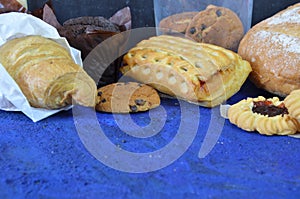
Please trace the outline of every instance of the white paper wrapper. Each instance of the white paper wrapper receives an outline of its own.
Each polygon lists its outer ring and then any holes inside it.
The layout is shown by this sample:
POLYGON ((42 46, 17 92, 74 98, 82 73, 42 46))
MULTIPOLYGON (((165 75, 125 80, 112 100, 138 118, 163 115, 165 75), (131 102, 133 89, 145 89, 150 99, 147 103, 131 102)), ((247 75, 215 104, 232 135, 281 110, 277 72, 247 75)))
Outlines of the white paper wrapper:
MULTIPOLYGON (((228 110, 230 107, 230 105, 221 105, 220 108, 220 114, 223 118, 228 119, 228 110)), ((300 140, 300 133, 297 133, 293 135, 287 135, 294 138, 299 138, 300 140)))
MULTIPOLYGON (((74 60, 78 65, 82 66, 82 63, 80 51, 70 47, 68 43, 65 38, 60 37, 59 34, 55 28, 40 19, 28 14, 22 13, 13 13, 0 14, 0 46, 10 39, 16 38, 28 35, 40 35, 54 40, 67 48, 70 52, 74 60)), ((0 63, 0 109, 7 111, 21 111, 33 121, 36 122, 48 117, 58 112, 63 110, 67 110, 71 108, 71 106, 68 106, 62 109, 54 110, 50 110, 39 108, 35 108, 31 107, 29 103, 17 84, 0 63)))

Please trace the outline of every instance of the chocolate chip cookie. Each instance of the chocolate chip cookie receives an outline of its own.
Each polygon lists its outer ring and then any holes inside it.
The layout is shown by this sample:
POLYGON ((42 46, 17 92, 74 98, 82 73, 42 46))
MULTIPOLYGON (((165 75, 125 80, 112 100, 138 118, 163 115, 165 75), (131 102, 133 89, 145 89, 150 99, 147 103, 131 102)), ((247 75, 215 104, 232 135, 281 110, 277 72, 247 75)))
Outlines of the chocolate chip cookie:
POLYGON ((98 93, 97 102, 95 108, 98 111, 104 112, 119 113, 130 113, 135 112, 146 111, 154 108, 160 105, 160 98, 156 90, 148 85, 135 82, 120 82, 107 85, 98 89, 98 93))
POLYGON ((199 13, 197 12, 182 12, 184 13, 180 13, 172 15, 162 19, 159 24, 159 27, 163 33, 167 34, 176 33, 174 32, 185 34, 187 28, 190 22, 195 15, 199 13))
POLYGON ((244 30, 243 25, 241 21, 237 15, 231 10, 227 8, 210 5, 205 10, 201 11, 192 19, 187 28, 186 33, 186 37, 190 38, 198 42, 208 43, 220 46, 230 50, 237 51, 238 45, 244 34, 244 30))

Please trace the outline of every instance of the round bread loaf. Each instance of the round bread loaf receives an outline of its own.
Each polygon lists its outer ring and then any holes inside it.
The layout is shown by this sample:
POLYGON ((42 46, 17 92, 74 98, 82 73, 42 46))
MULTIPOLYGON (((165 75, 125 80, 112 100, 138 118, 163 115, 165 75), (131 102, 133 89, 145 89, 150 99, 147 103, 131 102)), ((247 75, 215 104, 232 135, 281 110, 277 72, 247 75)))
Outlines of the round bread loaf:
POLYGON ((286 96, 292 91, 300 88, 300 3, 290 6, 290 7, 259 23, 250 29, 240 43, 238 51, 242 58, 250 62, 252 67, 252 71, 249 77, 254 83, 258 87, 280 96, 286 96))

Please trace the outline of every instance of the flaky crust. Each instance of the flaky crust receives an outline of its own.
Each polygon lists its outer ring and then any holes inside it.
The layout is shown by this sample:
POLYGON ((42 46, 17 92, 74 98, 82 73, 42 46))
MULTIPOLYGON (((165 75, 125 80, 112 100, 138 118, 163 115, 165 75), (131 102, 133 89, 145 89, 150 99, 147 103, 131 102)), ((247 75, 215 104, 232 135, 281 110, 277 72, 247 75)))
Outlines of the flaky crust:
POLYGON ((31 106, 40 108, 55 109, 63 107, 67 105, 72 104, 72 100, 76 103, 84 106, 93 107, 95 106, 97 92, 95 83, 81 67, 75 63, 67 49, 54 41, 43 37, 33 35, 10 40, 0 47, 0 62, 16 82, 31 105, 31 106))
POLYGON ((279 96, 286 96, 293 90, 300 89, 300 9, 300 2, 259 23, 249 30, 240 43, 238 52, 242 57, 250 62, 253 70, 249 77, 253 81, 255 85, 279 96))
POLYGON ((161 35, 142 41, 129 51, 124 57, 124 66, 120 68, 122 73, 135 79, 141 82, 149 84, 158 90, 162 92, 188 101, 195 102, 203 106, 210 107, 218 105, 230 97, 238 91, 246 79, 251 70, 250 64, 246 61, 242 60, 240 56, 233 52, 217 46, 209 44, 199 43, 183 38, 173 36, 161 35))
POLYGON ((292 91, 284 100, 284 103, 288 110, 290 115, 295 118, 299 121, 300 121, 300 89, 292 91))
POLYGON ((268 135, 286 135, 295 134, 299 129, 300 125, 297 120, 288 114, 273 116, 275 117, 269 117, 258 113, 254 113, 252 110, 253 106, 253 102, 269 100, 273 105, 277 106, 282 103, 277 96, 269 99, 260 96, 256 98, 248 98, 241 101, 231 106, 228 111, 228 117, 230 122, 236 125, 242 129, 246 131, 257 131, 261 134, 268 135))

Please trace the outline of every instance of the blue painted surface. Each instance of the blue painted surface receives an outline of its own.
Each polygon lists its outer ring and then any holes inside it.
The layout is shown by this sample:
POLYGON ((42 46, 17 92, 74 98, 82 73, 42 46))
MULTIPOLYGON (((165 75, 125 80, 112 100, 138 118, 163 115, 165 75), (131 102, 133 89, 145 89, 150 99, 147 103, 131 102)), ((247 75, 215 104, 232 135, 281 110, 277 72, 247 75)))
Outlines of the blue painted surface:
MULTIPOLYGON (((300 198, 300 147, 299 140, 286 136, 263 136, 256 133, 247 133, 237 128, 226 120, 221 134, 212 150, 203 158, 198 158, 198 153, 204 140, 211 114, 210 109, 200 107, 200 118, 197 136, 187 151, 177 160, 168 166, 156 171, 145 173, 129 173, 118 171, 104 165, 88 152, 79 138, 74 122, 72 111, 61 112, 35 124, 21 113, 0 111, 0 198, 132 198, 300 198)), ((96 113, 99 123, 110 140, 120 147, 133 152, 148 152, 159 149, 169 143, 175 135, 180 119, 180 110, 177 100, 165 99, 161 103, 167 113, 167 117, 165 126, 160 133, 150 138, 140 140, 123 133, 116 125, 111 114, 96 113)), ((226 102, 231 104, 248 96, 255 96, 262 94, 268 98, 268 94, 254 87, 251 83, 247 82, 238 93, 226 102)), ((138 113, 131 116, 140 125, 147 125, 149 121, 148 113, 138 113)))

